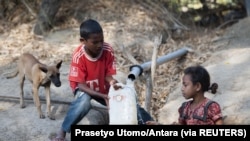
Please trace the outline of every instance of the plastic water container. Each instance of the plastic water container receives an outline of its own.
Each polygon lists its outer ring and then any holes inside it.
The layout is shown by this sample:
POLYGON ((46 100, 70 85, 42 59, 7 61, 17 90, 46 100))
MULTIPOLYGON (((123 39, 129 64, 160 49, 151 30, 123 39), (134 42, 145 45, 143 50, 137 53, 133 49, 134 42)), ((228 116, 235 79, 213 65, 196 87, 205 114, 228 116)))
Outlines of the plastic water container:
POLYGON ((138 123, 137 116, 136 93, 134 86, 134 81, 130 80, 132 79, 127 79, 127 84, 125 85, 121 83, 119 83, 115 84, 123 87, 117 90, 115 90, 111 85, 109 92, 109 98, 110 96, 109 103, 109 124, 112 125, 137 125, 138 123))

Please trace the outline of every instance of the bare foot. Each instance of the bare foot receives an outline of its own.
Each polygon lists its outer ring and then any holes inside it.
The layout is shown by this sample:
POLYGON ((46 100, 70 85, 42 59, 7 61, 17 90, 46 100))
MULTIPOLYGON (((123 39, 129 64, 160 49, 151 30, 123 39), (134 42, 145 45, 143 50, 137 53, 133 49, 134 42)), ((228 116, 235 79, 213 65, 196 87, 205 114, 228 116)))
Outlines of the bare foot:
POLYGON ((66 131, 65 133, 62 129, 57 133, 56 137, 55 137, 50 141, 67 141, 65 139, 66 135, 66 131))

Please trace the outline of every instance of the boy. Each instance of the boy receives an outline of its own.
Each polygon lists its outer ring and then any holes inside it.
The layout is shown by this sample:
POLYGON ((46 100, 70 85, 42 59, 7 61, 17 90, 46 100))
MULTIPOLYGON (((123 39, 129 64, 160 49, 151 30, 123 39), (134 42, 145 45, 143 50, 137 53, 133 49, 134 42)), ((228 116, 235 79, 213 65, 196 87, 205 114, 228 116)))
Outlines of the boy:
MULTIPOLYGON (((71 63, 69 76, 70 86, 75 96, 75 100, 71 104, 64 120, 62 124, 62 127, 54 140, 57 141, 61 141, 65 140, 66 132, 70 132, 71 126, 76 124, 88 113, 91 108, 91 104, 90 101, 92 98, 104 105, 108 105, 108 92, 110 85, 113 85, 118 82, 118 81, 111 76, 116 74, 115 58, 113 49, 108 43, 104 42, 103 30, 99 23, 94 20, 90 19, 83 22, 80 26, 80 39, 81 45, 77 48, 75 50, 73 54, 71 63)), ((139 120, 143 119, 148 118, 152 119, 150 115, 145 112, 145 110, 138 106, 138 110, 141 111, 140 118, 139 120)))

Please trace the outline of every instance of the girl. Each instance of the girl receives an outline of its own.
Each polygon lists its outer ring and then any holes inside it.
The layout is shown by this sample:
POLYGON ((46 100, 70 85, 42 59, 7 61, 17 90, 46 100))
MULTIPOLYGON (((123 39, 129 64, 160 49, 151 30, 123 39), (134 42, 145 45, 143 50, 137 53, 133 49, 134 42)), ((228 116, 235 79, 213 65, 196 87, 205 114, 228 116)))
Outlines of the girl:
MULTIPOLYGON (((204 93, 209 90, 214 94, 215 94, 218 87, 217 83, 213 83, 210 88, 210 78, 209 74, 205 68, 201 66, 193 66, 186 68, 184 71, 184 75, 182 79, 183 83, 182 89, 182 93, 185 99, 192 99, 183 103, 178 110, 179 114, 179 115, 178 123, 173 123, 175 124, 186 125, 221 125, 223 124, 222 115, 221 109, 219 104, 216 102, 209 99, 204 96, 204 93)), ((160 123, 158 123, 153 121, 149 121, 145 124, 152 125, 156 125, 160 123)))

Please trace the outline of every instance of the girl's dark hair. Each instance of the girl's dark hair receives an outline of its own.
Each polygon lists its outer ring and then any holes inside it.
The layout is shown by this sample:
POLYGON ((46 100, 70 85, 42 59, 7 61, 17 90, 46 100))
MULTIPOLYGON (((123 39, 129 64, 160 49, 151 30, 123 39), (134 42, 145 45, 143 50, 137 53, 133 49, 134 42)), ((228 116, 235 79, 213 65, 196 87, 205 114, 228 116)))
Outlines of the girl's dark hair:
POLYGON ((92 19, 89 19, 85 21, 80 25, 80 37, 85 38, 83 39, 88 39, 90 35, 90 34, 99 33, 103 33, 103 32, 102 28, 98 22, 92 19))
POLYGON ((185 69, 184 72, 185 75, 190 75, 192 83, 194 84, 199 83, 201 84, 201 88, 203 92, 210 90, 211 90, 211 93, 215 94, 218 88, 218 84, 217 83, 213 83, 210 88, 210 76, 207 70, 203 67, 198 65, 199 66, 192 66, 185 69))

